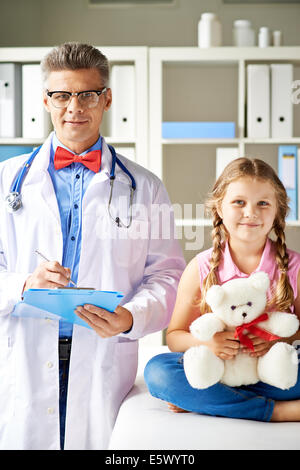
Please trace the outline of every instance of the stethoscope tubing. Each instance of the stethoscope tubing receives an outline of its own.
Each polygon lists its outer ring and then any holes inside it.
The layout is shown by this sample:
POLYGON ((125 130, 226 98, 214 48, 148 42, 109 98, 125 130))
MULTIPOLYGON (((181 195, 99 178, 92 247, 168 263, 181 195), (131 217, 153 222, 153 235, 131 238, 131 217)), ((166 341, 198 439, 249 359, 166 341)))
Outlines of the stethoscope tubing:
POLYGON ((41 146, 39 147, 33 151, 29 158, 25 163, 21 169, 19 174, 15 179, 11 187, 10 192, 15 192, 19 194, 21 193, 21 188, 22 184, 31 165, 35 157, 38 153, 41 148, 41 146))
MULTIPOLYGON (((136 189, 136 183, 134 177, 120 160, 117 156, 114 147, 108 144, 112 157, 112 162, 110 174, 110 190, 108 206, 108 212, 112 220, 116 223, 118 227, 122 227, 129 228, 132 222, 132 211, 133 199, 134 193, 136 189), (110 209, 113 193, 113 189, 115 177, 115 168, 116 164, 120 167, 123 172, 129 177, 131 181, 130 198, 129 206, 130 210, 129 222, 128 224, 124 224, 119 217, 114 217, 111 213, 110 209)), ((34 159, 40 150, 42 146, 41 146, 34 150, 28 159, 22 167, 19 173, 15 178, 11 186, 10 191, 6 198, 7 203, 7 207, 10 212, 14 212, 18 210, 22 206, 21 201, 21 188, 25 178, 32 163, 34 159), (14 204, 14 198, 18 198, 19 204, 14 204)))

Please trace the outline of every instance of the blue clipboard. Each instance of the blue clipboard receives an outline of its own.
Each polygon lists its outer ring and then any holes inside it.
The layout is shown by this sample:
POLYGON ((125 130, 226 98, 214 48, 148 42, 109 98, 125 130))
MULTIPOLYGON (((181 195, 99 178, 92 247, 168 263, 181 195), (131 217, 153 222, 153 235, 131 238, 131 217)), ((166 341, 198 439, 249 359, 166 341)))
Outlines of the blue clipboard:
POLYGON ((24 292, 23 300, 16 305, 12 315, 21 317, 46 318, 57 320, 62 320, 89 328, 91 328, 87 323, 76 315, 74 311, 77 306, 88 304, 94 305, 106 309, 112 313, 118 305, 123 297, 122 292, 101 291, 92 289, 78 288, 64 288, 60 289, 30 289, 24 292))

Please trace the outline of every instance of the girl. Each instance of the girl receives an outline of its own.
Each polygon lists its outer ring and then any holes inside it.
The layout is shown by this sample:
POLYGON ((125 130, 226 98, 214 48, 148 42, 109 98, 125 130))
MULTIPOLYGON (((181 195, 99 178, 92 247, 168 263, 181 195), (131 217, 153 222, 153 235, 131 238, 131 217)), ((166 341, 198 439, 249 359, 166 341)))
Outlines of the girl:
MULTIPOLYGON (((249 334, 254 346, 254 352, 246 349, 234 338, 234 332, 217 332, 209 342, 201 342, 193 337, 189 331, 189 324, 200 315, 210 310, 205 302, 205 295, 209 287, 215 284, 221 284, 231 279, 248 276, 255 271, 263 271, 268 273, 271 283, 268 295, 268 303, 273 310, 293 312, 300 316, 300 254, 286 248, 285 239, 285 219, 288 209, 288 198, 284 187, 272 168, 262 160, 243 158, 239 158, 229 164, 216 182, 207 203, 213 221, 212 248, 197 255, 187 266, 180 281, 174 311, 167 333, 167 343, 172 353, 162 354, 151 359, 145 369, 145 379, 150 392, 154 396, 168 402, 170 409, 176 412, 185 410, 205 414, 265 421, 300 421, 300 373, 296 385, 288 390, 282 390, 260 382, 254 385, 233 388, 219 383, 208 388, 200 390, 192 388, 186 380, 182 362, 182 353, 192 346, 206 344, 216 355, 224 360, 231 360, 241 348, 243 353, 258 357, 266 353, 275 342, 266 342, 262 339, 249 334), (273 229, 275 236, 275 241, 270 240, 269 235, 273 229)), ((299 330, 292 338, 279 339, 291 343, 300 339, 299 330)))

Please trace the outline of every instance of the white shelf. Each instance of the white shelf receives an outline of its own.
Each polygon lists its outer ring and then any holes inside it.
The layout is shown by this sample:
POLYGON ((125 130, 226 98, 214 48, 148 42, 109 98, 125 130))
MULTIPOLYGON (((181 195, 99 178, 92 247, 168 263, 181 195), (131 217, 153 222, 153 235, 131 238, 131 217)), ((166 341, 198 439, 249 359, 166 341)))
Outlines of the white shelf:
MULTIPOLYGON (((186 139, 162 139, 161 141, 162 145, 227 145, 239 145, 240 143, 249 144, 273 144, 277 145, 282 144, 291 144, 300 145, 300 137, 297 138, 283 139, 268 138, 270 139, 251 139, 247 138, 241 139, 236 138, 230 139, 217 138, 211 139, 200 138, 186 139)), ((37 145, 43 143, 43 139, 31 139, 19 137, 15 138, 6 138, 2 137, 0 140, 0 145, 37 145)), ((130 145, 135 146, 136 144, 136 140, 122 138, 120 139, 108 136, 110 137, 105 137, 106 141, 110 144, 130 145)))
MULTIPOLYGON (((263 48, 255 47, 220 47, 203 49, 196 47, 156 47, 150 48, 149 56, 150 88, 149 111, 150 135, 150 169, 161 178, 163 177, 162 167, 163 147, 170 145, 234 145, 239 146, 241 156, 245 151, 245 146, 251 144, 264 144, 268 145, 287 144, 300 144, 300 136, 288 139, 273 138, 265 139, 252 139, 244 137, 245 133, 245 110, 246 88, 246 68, 248 63, 259 62, 263 63, 280 62, 292 63, 298 66, 300 65, 300 46, 284 46, 263 48), (238 104, 236 126, 237 137, 233 139, 166 139, 162 137, 163 105, 164 101, 163 90, 163 69, 175 65, 181 67, 185 67, 192 64, 203 67, 211 66, 235 65, 237 70, 238 82, 237 90, 238 104)), ((187 93, 192 92, 187 89, 187 93)))
POLYGON ((215 62, 220 64, 225 63, 237 63, 241 61, 291 61, 296 63, 300 63, 299 46, 287 46, 275 47, 270 47, 265 48, 253 47, 217 47, 209 48, 187 47, 156 47, 150 48, 150 57, 152 61, 179 63, 181 62, 185 64, 189 62, 202 62, 205 66, 205 63, 211 63, 215 62))
POLYGON ((170 139, 162 138, 161 141, 162 145, 201 145, 225 145, 254 144, 271 144, 275 145, 286 144, 300 144, 300 137, 295 137, 291 138, 270 138, 264 139, 242 138, 210 138, 212 139, 204 138, 168 138, 170 139))
POLYGON ((26 146, 26 145, 30 146, 35 145, 41 145, 44 141, 44 139, 32 139, 19 137, 15 138, 6 138, 2 137, 1 139, 0 137, 0 145, 22 145, 26 146))
POLYGON ((293 137, 291 138, 275 138, 261 139, 257 139, 247 138, 241 139, 242 142, 246 144, 271 144, 275 145, 288 144, 300 144, 300 137, 293 137))
POLYGON ((241 139, 235 138, 181 138, 171 138, 167 139, 162 137, 161 142, 162 144, 167 145, 181 144, 182 145, 205 145, 209 144, 226 145, 224 144, 233 145, 238 145, 241 139))

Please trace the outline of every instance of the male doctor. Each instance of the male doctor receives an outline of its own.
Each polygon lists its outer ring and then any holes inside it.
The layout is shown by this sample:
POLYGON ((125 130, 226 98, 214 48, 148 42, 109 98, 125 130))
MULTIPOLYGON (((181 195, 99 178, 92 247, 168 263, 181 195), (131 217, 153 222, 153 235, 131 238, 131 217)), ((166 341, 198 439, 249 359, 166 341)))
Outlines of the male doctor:
POLYGON ((22 185, 22 208, 13 214, 7 211, 4 202, 12 183, 29 155, 22 155, 0 163, 0 439, 0 449, 106 449, 120 404, 134 383, 137 367, 138 338, 164 328, 168 323, 175 300, 177 285, 184 267, 184 261, 179 247, 174 237, 172 212, 166 191, 158 178, 145 169, 121 156, 118 157, 134 177, 137 185, 132 205, 133 220, 129 227, 130 182, 126 174, 116 165, 113 196, 110 207, 111 217, 108 211, 112 155, 99 130, 104 112, 111 106, 112 93, 108 86, 108 62, 99 50, 91 46, 77 43, 67 43, 52 50, 43 60, 42 67, 45 82, 44 104, 51 117, 55 131, 48 137, 35 158, 22 185), (81 287, 120 291, 125 295, 114 314, 91 305, 79 306, 76 312, 91 328, 45 319, 18 317, 12 315, 15 304, 21 300, 24 290, 35 288, 52 288, 68 286, 71 279, 81 287), (161 219, 171 226, 168 237, 162 235, 161 219), (34 252, 39 249, 50 261, 42 261, 34 252))

